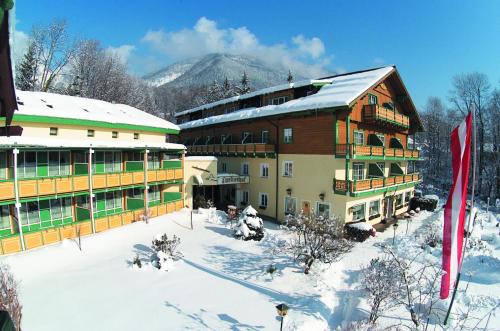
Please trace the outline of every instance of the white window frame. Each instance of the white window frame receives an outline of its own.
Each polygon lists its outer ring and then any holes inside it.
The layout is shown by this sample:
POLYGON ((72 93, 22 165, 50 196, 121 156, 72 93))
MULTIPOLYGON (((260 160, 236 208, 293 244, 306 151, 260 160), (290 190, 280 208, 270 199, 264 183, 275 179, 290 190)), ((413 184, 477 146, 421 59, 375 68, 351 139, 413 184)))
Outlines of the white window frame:
POLYGON ((352 166, 352 179, 355 180, 364 180, 365 178, 365 172, 366 166, 365 168, 365 163, 359 162, 355 162, 352 166), (355 171, 355 166, 358 166, 361 165, 362 170, 361 174, 361 178, 358 178, 359 173, 360 175, 359 169, 356 169, 355 171))
POLYGON ((370 93, 368 95, 368 104, 373 105, 377 105, 378 103, 378 96, 374 94, 370 93), (376 102, 373 102, 374 101, 376 102))
POLYGON ((267 130, 262 130, 261 133, 261 143, 265 143, 265 144, 269 143, 269 131, 267 130), (264 133, 266 133, 267 137, 267 140, 266 138, 264 142, 264 133))
POLYGON ((383 144, 382 146, 385 147, 385 134, 377 133, 376 132, 376 136, 381 140, 383 144))
POLYGON ((376 215, 380 215, 380 200, 376 199, 378 200, 373 200, 368 203, 368 211, 369 217, 376 216, 376 215), (377 212, 372 214, 372 203, 376 203, 377 205, 377 212))
POLYGON ((10 219, 10 209, 8 205, 2 205, 4 206, 0 206, 0 230, 10 229, 11 228, 10 219), (3 224, 4 222, 7 223, 7 226, 4 226, 3 224), (6 214, 5 214, 1 211, 6 211, 6 214))
POLYGON ((283 177, 293 177, 293 161, 283 161, 283 177))
POLYGON ((364 203, 360 203, 362 204, 357 204, 352 206, 352 207, 353 221, 357 221, 366 220, 366 204, 364 203), (355 218, 355 213, 354 208, 359 206, 362 206, 363 213, 363 217, 361 218, 355 218))
POLYGON ((288 101, 288 96, 281 96, 273 98, 272 98, 269 103, 271 105, 279 105, 284 103, 288 101))
POLYGON ((284 128, 283 131, 283 141, 285 144, 289 144, 293 143, 293 128, 284 128))
POLYGON ((322 201, 316 201, 316 205, 315 214, 319 216, 321 216, 319 215, 325 216, 324 214, 322 215, 319 210, 320 210, 319 206, 321 205, 328 206, 328 214, 326 218, 330 218, 331 217, 330 212, 331 214, 331 207, 330 203, 322 201))
POLYGON ((268 207, 269 198, 269 194, 264 192, 259 192, 259 207, 268 207), (265 201, 262 199, 265 198, 265 201), (262 203, 265 202, 265 204, 262 203))
POLYGON ((284 199, 284 211, 285 215, 290 215, 288 214, 295 215, 297 211, 297 198, 295 197, 289 196, 285 196, 284 199), (289 204, 287 201, 287 200, 291 200, 293 205, 293 210, 289 210, 288 208, 289 204))
POLYGON ((263 178, 268 178, 269 176, 269 164, 267 163, 260 163, 260 177, 263 178))
POLYGON ((356 145, 364 145, 365 138, 364 131, 359 130, 355 130, 353 134, 353 138, 355 146, 356 145), (357 135, 361 134, 359 135, 361 135, 361 142, 360 144, 357 140, 356 142, 357 135))
POLYGON ((247 176, 249 176, 249 163, 247 162, 242 162, 241 165, 241 174, 247 176))

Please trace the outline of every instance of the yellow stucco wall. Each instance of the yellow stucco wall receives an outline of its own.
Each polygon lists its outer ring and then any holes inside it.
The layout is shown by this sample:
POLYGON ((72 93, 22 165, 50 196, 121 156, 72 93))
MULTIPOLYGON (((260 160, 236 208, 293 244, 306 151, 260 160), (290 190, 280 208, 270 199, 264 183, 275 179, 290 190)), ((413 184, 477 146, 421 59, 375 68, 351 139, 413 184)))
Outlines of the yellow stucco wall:
POLYGON ((58 124, 53 126, 45 123, 33 123, 15 122, 14 120, 13 125, 21 125, 23 128, 23 136, 41 138, 45 139, 49 138, 69 140, 95 139, 101 141, 109 140, 110 141, 134 141, 134 133, 139 133, 139 140, 142 142, 160 143, 165 142, 165 134, 161 133, 145 131, 118 129, 95 127, 62 125, 58 124), (57 136, 50 136, 50 127, 58 127, 58 132, 57 136), (95 137, 87 137, 87 130, 91 129, 95 132, 95 137), (112 131, 119 131, 118 138, 112 138, 112 131))

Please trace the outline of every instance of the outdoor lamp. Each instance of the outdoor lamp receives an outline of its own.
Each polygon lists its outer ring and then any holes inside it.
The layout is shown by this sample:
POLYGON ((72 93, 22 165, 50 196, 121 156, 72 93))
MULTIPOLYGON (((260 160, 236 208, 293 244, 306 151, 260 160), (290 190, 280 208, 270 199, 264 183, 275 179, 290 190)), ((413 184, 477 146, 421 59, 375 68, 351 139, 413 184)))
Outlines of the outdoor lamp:
POLYGON ((279 316, 283 317, 286 316, 289 308, 286 304, 280 304, 276 306, 277 311, 279 316))
POLYGON ((289 195, 290 196, 292 192, 292 189, 291 188, 287 188, 286 191, 288 196, 289 195))
POLYGON ((324 194, 323 192, 319 194, 320 201, 321 199, 323 201, 325 197, 325 192, 324 194))

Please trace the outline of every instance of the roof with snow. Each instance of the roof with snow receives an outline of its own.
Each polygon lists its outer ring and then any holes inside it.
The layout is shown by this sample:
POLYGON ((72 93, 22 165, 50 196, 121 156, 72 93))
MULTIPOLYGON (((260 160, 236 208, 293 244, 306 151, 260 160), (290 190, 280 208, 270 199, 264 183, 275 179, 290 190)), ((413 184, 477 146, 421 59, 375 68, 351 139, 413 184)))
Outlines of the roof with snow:
POLYGON ((30 122, 56 123, 72 125, 79 125, 120 128, 124 129, 170 133, 178 133, 180 129, 177 125, 128 105, 111 103, 99 100, 56 94, 52 93, 23 91, 17 90, 16 93, 18 100, 18 110, 14 114, 14 120, 30 122))
MULTIPOLYGON (((180 129, 189 129, 204 126, 222 123, 290 113, 311 110, 317 110, 330 108, 347 107, 365 93, 368 89, 393 73, 397 73, 395 65, 355 72, 329 77, 322 79, 299 82, 299 87, 308 84, 321 83, 322 86, 318 92, 314 94, 300 98, 291 100, 279 105, 269 105, 261 107, 248 108, 226 114, 213 116, 184 123, 180 125, 180 129)), ((177 114, 177 116, 205 108, 210 108, 216 105, 238 100, 237 98, 247 98, 249 94, 241 96, 226 99, 177 114)), ((284 84, 279 86, 253 92, 252 96, 260 95, 283 89, 284 84)), ((410 107, 416 110, 410 98, 410 107)), ((298 85, 286 84, 286 86, 293 87, 298 85)))

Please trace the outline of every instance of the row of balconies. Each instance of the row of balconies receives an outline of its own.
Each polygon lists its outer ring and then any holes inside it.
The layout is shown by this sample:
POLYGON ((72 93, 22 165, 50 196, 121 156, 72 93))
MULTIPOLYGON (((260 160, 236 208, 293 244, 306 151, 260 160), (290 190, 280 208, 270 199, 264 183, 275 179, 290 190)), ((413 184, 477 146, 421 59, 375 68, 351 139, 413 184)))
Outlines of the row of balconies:
POLYGON ((187 152, 190 154, 204 154, 227 155, 250 155, 271 153, 275 153, 275 145, 268 144, 262 143, 250 143, 248 144, 224 144, 202 145, 197 145, 187 146, 187 152))
POLYGON ((364 105, 363 110, 363 115, 364 121, 368 123, 383 124, 394 128, 403 129, 408 129, 410 125, 409 118, 408 116, 398 113, 393 110, 388 109, 375 104, 369 105, 364 105))
MULTIPOLYGON (((18 179, 19 191, 19 197, 24 198, 36 196, 54 195, 89 190, 89 179, 87 174, 75 174, 73 175, 57 177, 18 179)), ((135 170, 129 170, 125 172, 96 174, 92 174, 92 189, 100 189, 141 184, 145 184, 145 173, 143 168, 135 170)), ((165 181, 182 180, 183 176, 183 169, 180 161, 164 161, 164 169, 147 170, 147 182, 151 183, 165 181), (174 166, 175 167, 165 169, 165 162, 175 162, 175 164, 169 164, 168 167, 174 166)), ((8 200, 15 199, 15 187, 13 179, 0 181, 0 200, 8 200)))
POLYGON ((334 179, 334 188, 335 192, 344 193, 357 193, 371 190, 376 189, 385 188, 401 184, 419 182, 421 178, 419 173, 412 173, 414 174, 409 174, 392 176, 379 178, 373 178, 358 180, 348 180, 334 179))
POLYGON ((355 159, 359 156, 363 157, 380 158, 382 159, 387 158, 419 159, 420 155, 420 151, 415 149, 388 148, 381 146, 362 145, 350 144, 337 144, 335 152, 337 156, 344 157, 347 155, 351 158, 355 159))

